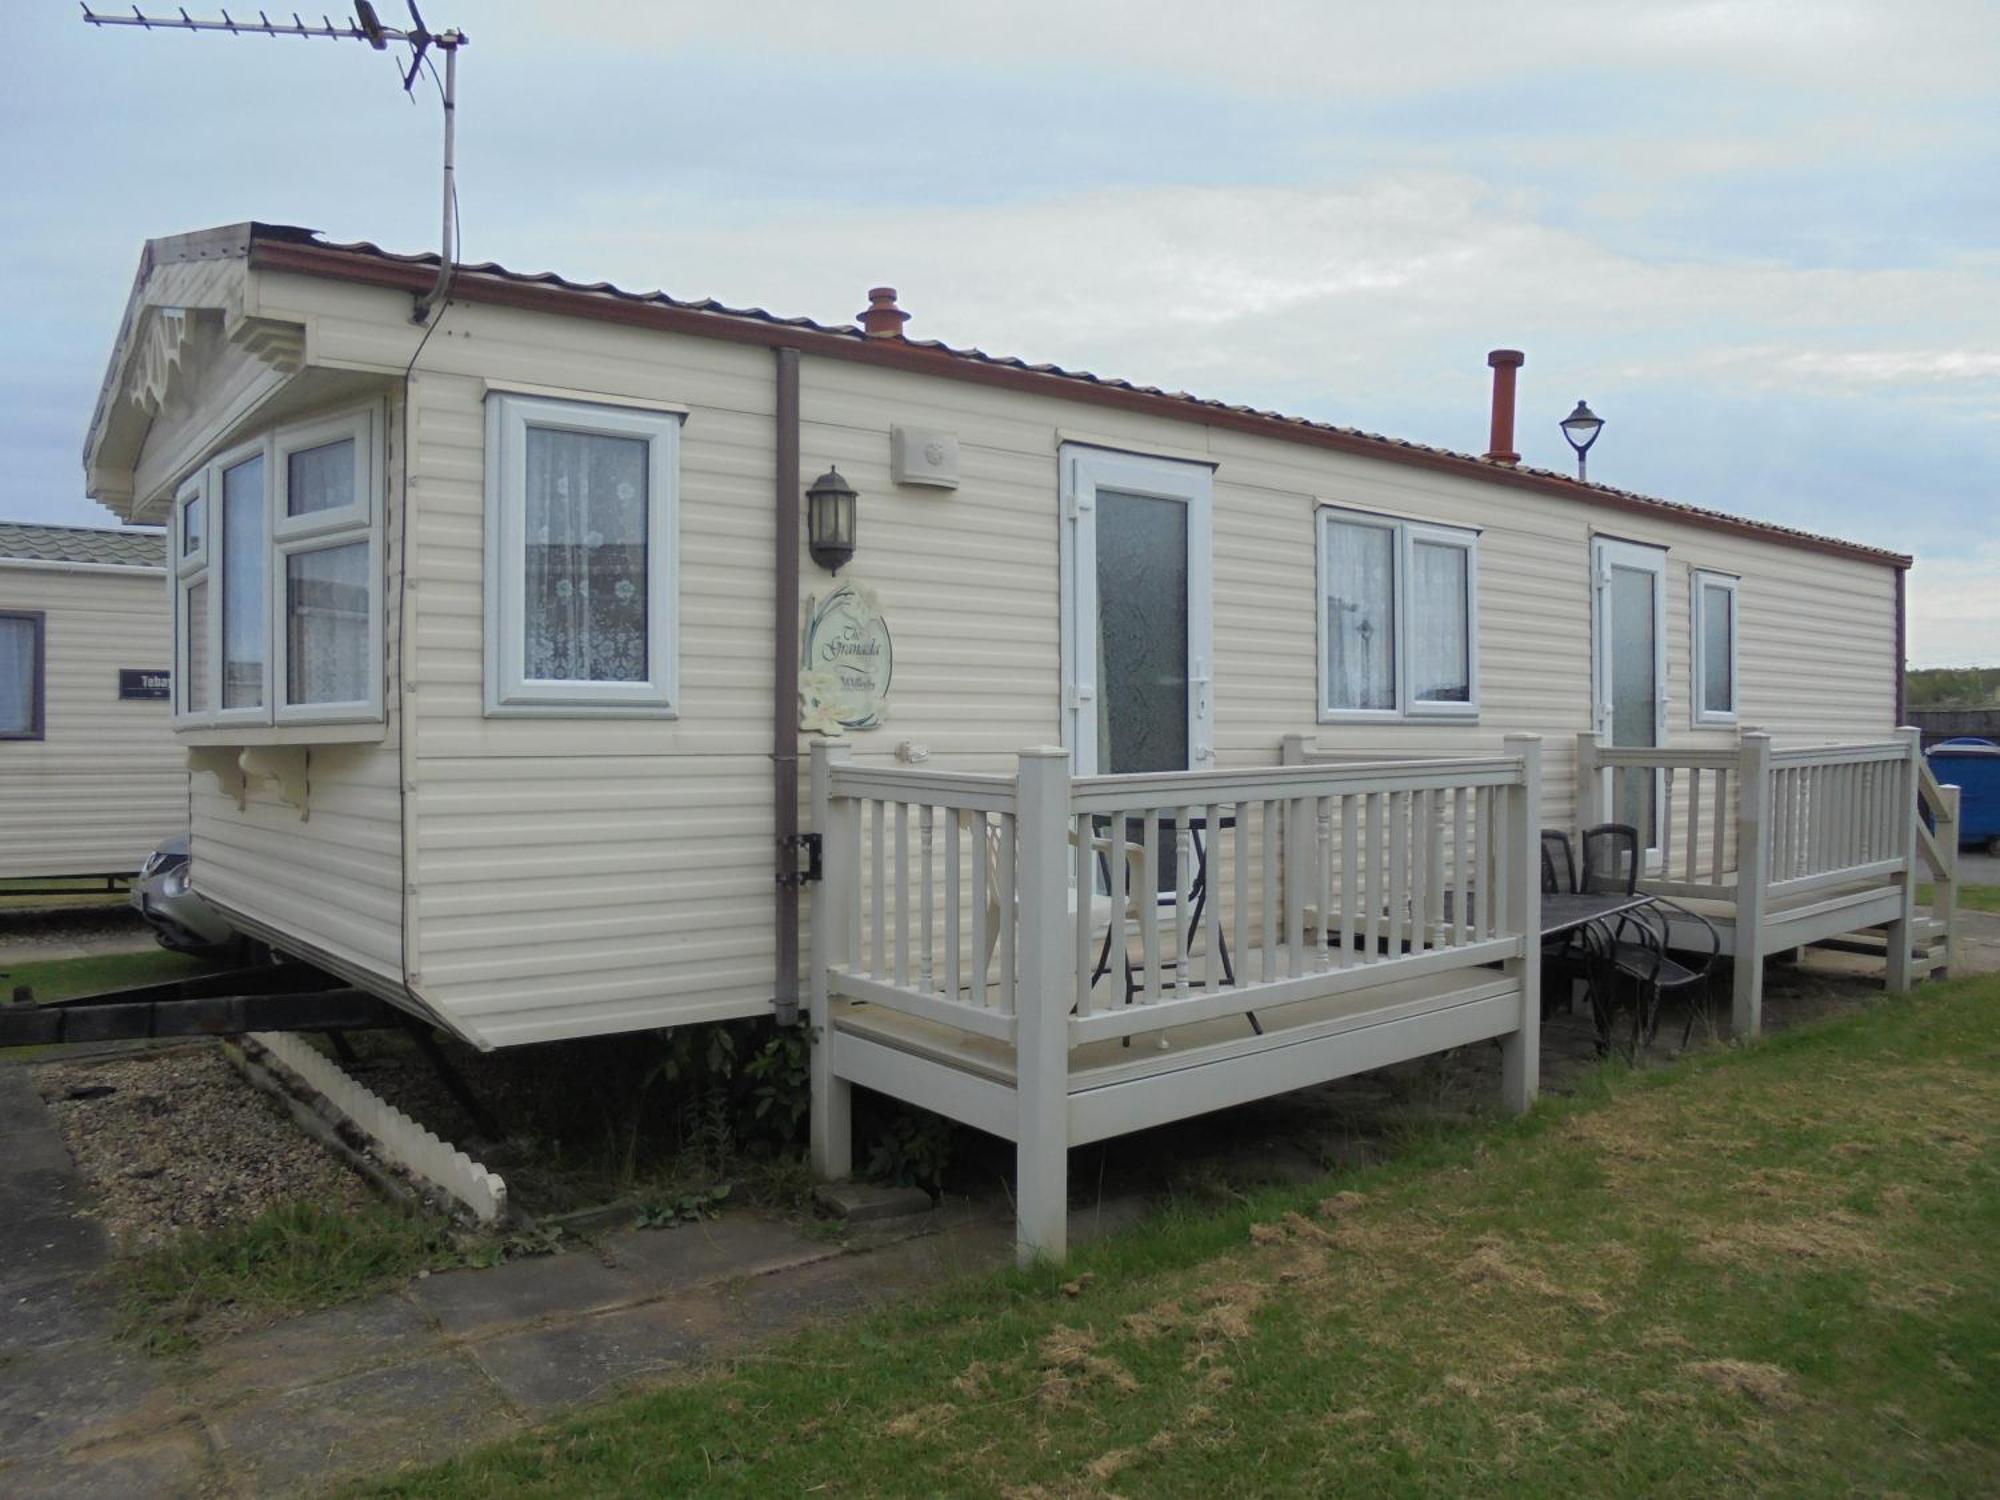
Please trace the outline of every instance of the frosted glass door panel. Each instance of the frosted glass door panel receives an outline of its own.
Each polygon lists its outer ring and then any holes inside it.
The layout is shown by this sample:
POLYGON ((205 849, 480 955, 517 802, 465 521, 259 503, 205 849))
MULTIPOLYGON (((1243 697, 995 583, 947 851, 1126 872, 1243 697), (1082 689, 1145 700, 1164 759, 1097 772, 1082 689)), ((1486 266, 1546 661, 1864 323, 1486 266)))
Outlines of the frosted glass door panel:
POLYGON ((1098 685, 1097 770, 1101 774, 1189 770, 1189 684, 1188 507, 1180 501, 1102 490, 1097 495, 1096 562, 1096 680, 1098 685))
MULTIPOLYGON (((1657 712, 1657 659, 1658 575, 1646 569, 1613 566, 1610 572, 1608 611, 1609 643, 1610 741, 1613 746, 1650 747, 1659 744, 1657 712)), ((1653 845, 1651 779, 1640 773, 1614 778, 1622 788, 1614 814, 1615 821, 1639 828, 1649 847, 1653 845)))

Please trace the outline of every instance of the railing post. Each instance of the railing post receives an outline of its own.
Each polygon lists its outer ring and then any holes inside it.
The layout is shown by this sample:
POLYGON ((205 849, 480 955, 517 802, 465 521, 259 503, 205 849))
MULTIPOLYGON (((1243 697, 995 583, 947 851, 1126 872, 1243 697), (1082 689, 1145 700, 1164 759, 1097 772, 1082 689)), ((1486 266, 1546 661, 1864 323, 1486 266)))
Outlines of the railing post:
POLYGON ((1281 747, 1280 764, 1289 766, 1306 764, 1305 749, 1306 736, 1298 733, 1287 733, 1281 737, 1281 747))
POLYGON ((1907 757, 1904 792, 1899 798, 1901 826, 1900 842, 1903 864, 1899 880, 1900 893, 1899 916, 1886 927, 1886 988, 1893 993, 1907 993, 1913 984, 1913 924, 1918 849, 1917 826, 1921 801, 1920 782, 1924 767, 1920 729, 1906 726, 1898 729, 1897 737, 1905 741, 1907 757))
POLYGON ((1068 1002, 1075 985, 1069 944, 1068 887, 1070 784, 1068 751, 1043 747, 1019 753, 1017 782, 1018 994, 1016 1010, 1017 1178, 1017 1256, 1023 1266, 1041 1258, 1060 1260, 1066 1254, 1068 1117, 1068 1002))
POLYGON ((1602 788, 1598 762, 1598 739, 1596 733, 1582 733, 1577 736, 1575 758, 1574 831, 1578 832, 1598 825, 1602 820, 1600 809, 1602 788))
POLYGON ((1770 804, 1770 735, 1750 730, 1741 735, 1738 764, 1737 879, 1735 895, 1734 951, 1730 1032, 1739 1039, 1754 1036, 1760 1030, 1763 975, 1763 927, 1769 851, 1768 827, 1770 804))
POLYGON ((1539 735, 1511 734, 1504 737, 1505 753, 1522 758, 1524 780, 1508 799, 1507 846, 1514 866, 1507 884, 1507 909, 1503 915, 1510 933, 1519 935, 1522 945, 1520 957, 1505 962, 1504 971, 1519 979, 1520 1009, 1518 1028, 1503 1039, 1503 1105, 1511 1114, 1525 1111, 1533 1102, 1539 1087, 1540 981, 1540 907, 1541 741, 1539 735))
POLYGON ((1958 954, 1958 938, 1956 919, 1959 849, 1959 828, 1961 789, 1955 785, 1939 785, 1940 807, 1937 817, 1934 840, 1939 860, 1946 867, 1934 879, 1933 915, 1945 925, 1945 974, 1955 974, 1958 954))
POLYGON ((833 1038, 830 1016, 829 971, 834 965, 852 960, 846 949, 850 927, 847 904, 858 899, 858 809, 850 801, 833 810, 832 785, 834 767, 851 759, 851 747, 843 741, 816 740, 810 748, 811 829, 821 834, 824 877, 811 905, 809 1012, 812 1035, 810 1115, 811 1158, 815 1173, 830 1181, 852 1175, 852 1084, 836 1075, 832 1060, 833 1038))

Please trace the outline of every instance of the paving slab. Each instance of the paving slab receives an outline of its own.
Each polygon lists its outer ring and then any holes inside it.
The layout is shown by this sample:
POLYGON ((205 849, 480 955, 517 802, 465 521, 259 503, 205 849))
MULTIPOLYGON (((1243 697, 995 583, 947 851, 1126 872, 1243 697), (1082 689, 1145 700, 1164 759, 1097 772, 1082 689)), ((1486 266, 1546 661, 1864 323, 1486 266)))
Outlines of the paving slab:
POLYGON ((143 1437, 90 1447, 80 1451, 0 1468, 0 1491, 13 1500, 170 1500, 204 1494, 210 1453, 205 1442, 192 1423, 143 1437))
POLYGON ((657 1380, 708 1356, 726 1336, 721 1295, 711 1291, 609 1312, 574 1321, 487 1338, 468 1350, 498 1387, 531 1418, 539 1420, 567 1408, 608 1397, 623 1387, 657 1380))
POLYGON ((65 1147, 60 1164, 34 1166, 24 1164, 16 1153, 20 1140, 9 1134, 0 1136, 8 1161, 6 1168, 0 1170, 0 1222, 75 1211, 83 1205, 87 1195, 65 1147))
POLYGON ((596 1254, 575 1252, 511 1262, 497 1267, 446 1272, 417 1280, 409 1288, 410 1299, 448 1334, 464 1337, 640 1301, 650 1294, 648 1279, 630 1267, 606 1265, 596 1254))
POLYGON ((462 1353, 450 1352, 287 1393, 274 1399, 219 1414, 211 1423, 222 1460, 248 1493, 263 1497, 321 1490, 362 1475, 386 1477, 400 1468, 439 1461, 464 1448, 503 1435, 520 1421, 484 1374, 462 1353))
POLYGON ((101 1297, 80 1289, 72 1278, 52 1278, 0 1291, 0 1359, 104 1334, 109 1324, 109 1311, 101 1297))
POLYGON ((793 1224, 780 1219, 747 1212, 672 1228, 630 1230, 607 1237, 601 1246, 606 1256, 644 1279, 649 1294, 664 1294, 728 1277, 766 1274, 840 1253, 839 1243, 802 1234, 793 1224))
POLYGON ((931 1212, 935 1205, 929 1193, 913 1186, 897 1186, 848 1180, 820 1184, 813 1193, 815 1207, 829 1216, 857 1223, 910 1217, 931 1212))
POLYGON ((385 1296, 311 1313, 223 1340, 204 1349, 184 1388, 191 1402, 204 1411, 332 1381, 364 1370, 430 1353, 437 1343, 428 1318, 401 1296, 385 1296))
POLYGON ((98 1270, 109 1256, 109 1241, 103 1226, 95 1220, 71 1214, 45 1215, 12 1221, 0 1220, 0 1289, 6 1290, 53 1278, 75 1278, 98 1270))
POLYGON ((163 1387, 156 1369, 144 1355, 90 1340, 0 1359, 0 1458, 48 1458, 62 1448, 80 1442, 164 1426, 186 1414, 163 1387))

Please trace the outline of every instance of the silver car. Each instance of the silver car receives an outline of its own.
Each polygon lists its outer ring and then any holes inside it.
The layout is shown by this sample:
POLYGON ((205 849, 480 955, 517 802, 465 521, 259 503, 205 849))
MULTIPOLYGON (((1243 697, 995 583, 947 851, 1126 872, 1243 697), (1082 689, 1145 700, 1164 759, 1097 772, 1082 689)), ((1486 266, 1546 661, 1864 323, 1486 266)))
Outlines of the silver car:
POLYGON ((179 834, 165 839, 147 859, 131 888, 130 903, 153 929, 160 945, 173 951, 206 956, 229 956, 238 950, 242 941, 226 919, 191 888, 192 859, 189 835, 179 834))

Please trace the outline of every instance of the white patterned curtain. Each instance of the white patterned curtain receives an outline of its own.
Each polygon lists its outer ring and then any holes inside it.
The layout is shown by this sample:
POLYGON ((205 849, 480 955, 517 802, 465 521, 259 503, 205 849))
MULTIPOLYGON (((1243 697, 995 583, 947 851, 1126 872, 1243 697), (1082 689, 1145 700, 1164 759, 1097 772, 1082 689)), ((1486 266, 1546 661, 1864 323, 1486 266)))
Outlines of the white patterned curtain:
POLYGON ((1394 573, 1395 534, 1389 528, 1332 521, 1325 597, 1329 707, 1336 709, 1395 710, 1394 573))
POLYGON ((1467 611, 1468 555, 1462 547, 1416 542, 1412 545, 1409 614, 1410 688, 1414 701, 1430 703, 1462 703, 1471 702, 1467 611))
POLYGON ((642 683, 648 679, 647 494, 648 443, 641 439, 531 427, 527 429, 525 505, 525 675, 528 679, 642 683))
POLYGON ((358 542, 292 554, 287 560, 287 703, 316 704, 361 702, 369 699, 369 630, 368 543, 358 542))
POLYGON ((0 618, 0 734, 30 734, 34 731, 36 621, 24 618, 0 618))

